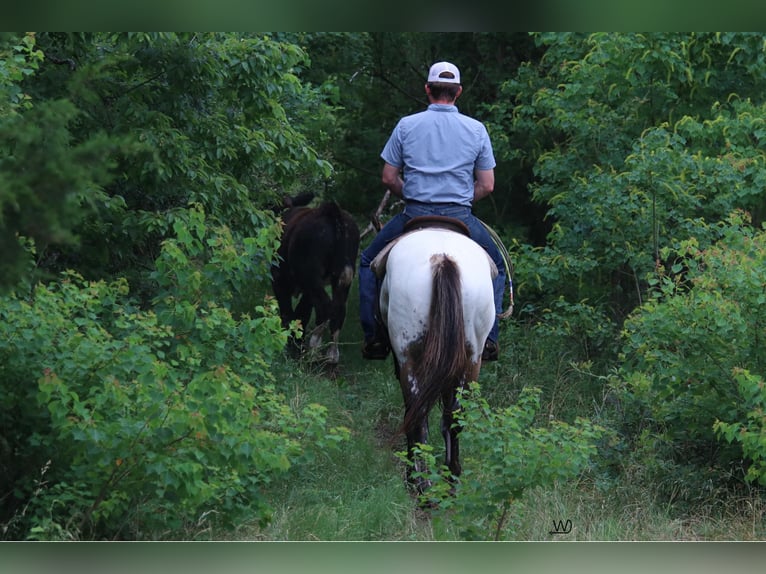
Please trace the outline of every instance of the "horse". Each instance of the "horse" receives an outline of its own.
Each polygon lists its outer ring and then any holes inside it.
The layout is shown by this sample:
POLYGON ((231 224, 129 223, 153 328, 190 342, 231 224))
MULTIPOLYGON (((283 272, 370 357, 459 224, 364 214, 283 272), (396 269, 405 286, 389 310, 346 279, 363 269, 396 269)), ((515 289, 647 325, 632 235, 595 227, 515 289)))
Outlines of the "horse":
POLYGON ((441 428, 446 450, 445 463, 452 475, 459 478, 461 471, 458 437, 460 430, 455 423, 455 412, 459 407, 457 392, 469 382, 479 380, 482 350, 495 318, 492 279, 498 271, 484 249, 467 236, 467 231, 458 220, 461 230, 428 227, 407 232, 380 253, 371 266, 382 280, 379 297, 380 318, 387 331, 394 358, 394 369, 401 387, 405 409, 403 422, 399 430, 407 436, 408 480, 422 495, 431 483, 420 474, 427 470, 425 463, 414 454, 417 443, 426 444, 428 439, 428 415, 437 401, 441 401, 442 411, 441 428))
MULTIPOLYGON (((324 358, 325 365, 333 374, 339 362, 338 342, 340 331, 345 321, 347 298, 355 274, 360 238, 359 228, 351 215, 332 201, 324 202, 316 207, 300 206, 298 201, 287 201, 284 205, 290 208, 282 214, 283 230, 280 246, 277 251, 278 259, 271 267, 272 286, 279 308, 283 327, 288 327, 292 321, 299 319, 306 334, 313 311, 315 326, 309 337, 308 349, 313 352, 322 344, 327 326, 332 336, 324 358), (299 298, 297 304, 293 308, 293 297, 299 298), (329 284, 331 296, 326 291, 329 284)), ((305 350, 304 337, 291 340, 291 346, 301 352, 305 350)), ((304 201, 312 199, 307 196, 299 200, 304 201)))

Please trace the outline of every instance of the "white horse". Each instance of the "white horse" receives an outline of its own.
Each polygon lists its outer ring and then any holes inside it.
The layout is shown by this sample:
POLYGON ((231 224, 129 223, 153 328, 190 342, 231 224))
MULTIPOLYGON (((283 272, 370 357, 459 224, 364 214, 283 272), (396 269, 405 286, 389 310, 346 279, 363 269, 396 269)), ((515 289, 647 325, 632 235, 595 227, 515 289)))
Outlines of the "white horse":
MULTIPOLYGON (((446 465, 455 477, 461 474, 458 443, 459 428, 455 427, 454 411, 458 408, 456 391, 467 383, 478 379, 484 345, 495 318, 492 279, 497 270, 484 249, 464 234, 445 229, 425 228, 405 234, 372 265, 379 275, 385 270, 379 298, 381 318, 387 329, 394 356, 395 369, 404 398, 405 414, 401 430, 406 433, 409 457, 418 473, 425 471, 424 462, 415 458, 413 450, 417 443, 425 444, 428 439, 428 413, 439 399, 443 405, 441 427, 446 449, 446 465)), ((421 494, 429 485, 423 478, 414 481, 421 494)), ((407 476, 412 482, 412 468, 407 476)))

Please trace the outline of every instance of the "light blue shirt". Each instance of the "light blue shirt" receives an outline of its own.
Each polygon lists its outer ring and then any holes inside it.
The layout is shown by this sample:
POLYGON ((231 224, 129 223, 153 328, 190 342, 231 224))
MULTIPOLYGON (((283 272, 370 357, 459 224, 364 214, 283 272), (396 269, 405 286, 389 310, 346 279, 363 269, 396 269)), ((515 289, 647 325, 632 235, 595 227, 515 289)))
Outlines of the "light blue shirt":
POLYGON ((496 164, 488 132, 482 123, 459 112, 457 106, 445 104, 430 104, 427 110, 401 118, 394 129, 381 154, 382 160, 395 167, 403 168, 403 199, 429 203, 455 203, 468 206, 472 204, 474 192, 474 170, 492 170, 496 164))

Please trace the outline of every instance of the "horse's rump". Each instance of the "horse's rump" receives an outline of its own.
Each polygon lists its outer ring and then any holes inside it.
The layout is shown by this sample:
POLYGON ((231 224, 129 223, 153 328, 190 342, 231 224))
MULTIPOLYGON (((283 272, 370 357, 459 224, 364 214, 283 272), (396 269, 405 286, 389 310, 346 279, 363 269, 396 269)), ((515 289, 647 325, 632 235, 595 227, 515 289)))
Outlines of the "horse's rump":
POLYGON ((494 320, 494 308, 490 261, 481 247, 466 236, 445 230, 425 229, 402 238, 392 249, 388 257, 381 293, 381 313, 388 330, 392 348, 399 365, 410 379, 413 390, 405 419, 405 427, 410 426, 414 420, 430 410, 446 388, 455 389, 468 375, 479 362, 484 343, 494 320))

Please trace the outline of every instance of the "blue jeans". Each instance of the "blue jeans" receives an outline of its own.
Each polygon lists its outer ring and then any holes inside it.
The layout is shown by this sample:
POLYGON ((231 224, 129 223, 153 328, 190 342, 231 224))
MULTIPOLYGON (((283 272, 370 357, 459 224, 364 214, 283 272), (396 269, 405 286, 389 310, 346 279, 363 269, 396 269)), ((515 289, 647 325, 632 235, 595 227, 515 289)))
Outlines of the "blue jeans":
MULTIPOLYGON (((395 216, 383 227, 370 244, 360 255, 359 277, 360 318, 365 340, 371 339, 375 336, 378 289, 378 280, 370 268, 371 262, 389 242, 402 234, 407 221, 414 217, 425 215, 438 215, 456 218, 466 224, 473 240, 486 250, 498 269, 498 275, 493 281, 496 315, 503 312, 503 295, 507 279, 507 272, 500 252, 485 227, 471 212, 470 207, 453 204, 431 204, 407 203, 403 212, 395 216)), ((499 329, 498 318, 496 317, 488 338, 493 341, 497 342, 499 329)))

